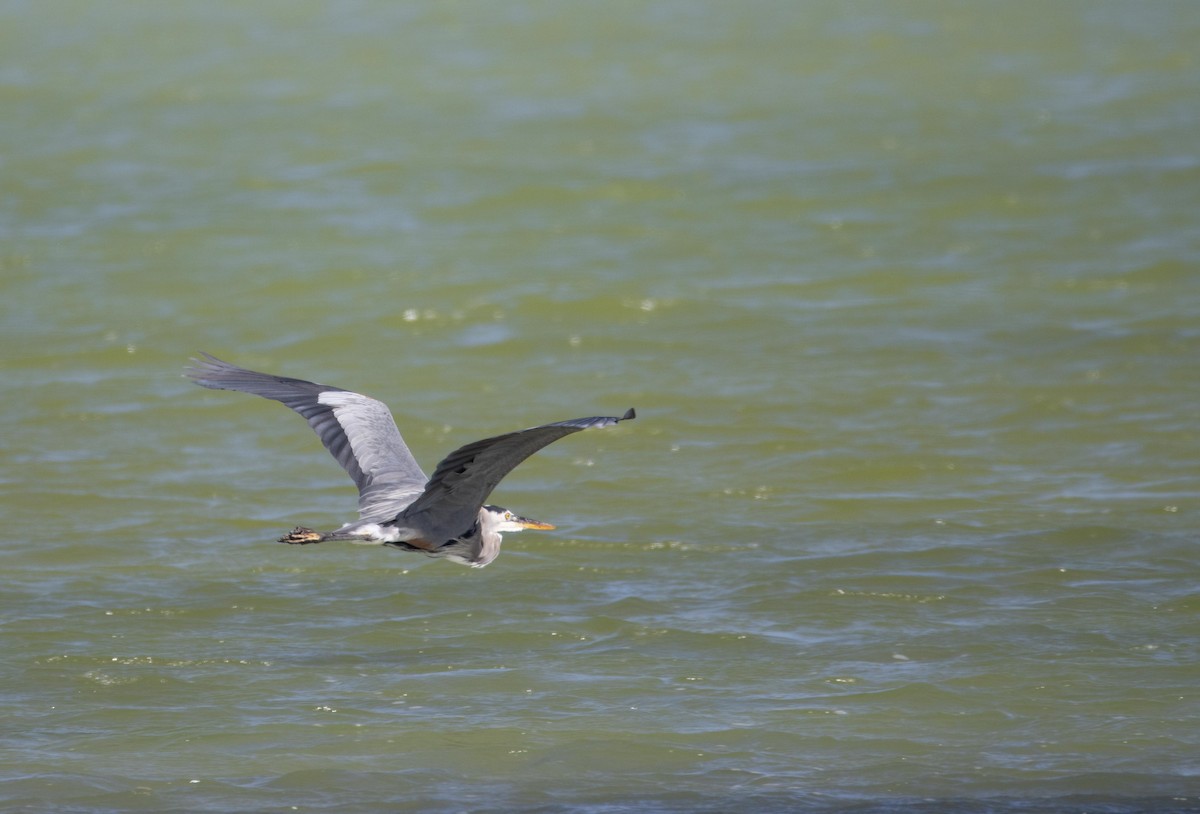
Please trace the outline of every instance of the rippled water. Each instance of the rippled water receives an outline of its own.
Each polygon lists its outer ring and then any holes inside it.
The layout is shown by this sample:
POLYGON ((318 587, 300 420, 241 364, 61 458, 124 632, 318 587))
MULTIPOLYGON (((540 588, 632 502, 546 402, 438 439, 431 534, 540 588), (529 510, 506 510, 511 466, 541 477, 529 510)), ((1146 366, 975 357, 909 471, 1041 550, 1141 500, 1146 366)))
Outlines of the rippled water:
POLYGON ((0 809, 102 811, 1171 811, 1200 810, 1200 568, 1197 564, 1200 133, 1200 11, 1191 3, 596 3, 0 4, 0 238, 4 388, 0 565, 0 809), (328 529, 353 516, 353 487, 300 420, 275 403, 191 387, 178 372, 198 349, 253 367, 365 391, 386 401, 426 469, 457 444, 540 422, 639 408, 639 420, 561 440, 516 470, 493 499, 559 529, 507 537, 502 557, 482 571, 372 547, 280 547, 271 540, 297 523, 328 529))

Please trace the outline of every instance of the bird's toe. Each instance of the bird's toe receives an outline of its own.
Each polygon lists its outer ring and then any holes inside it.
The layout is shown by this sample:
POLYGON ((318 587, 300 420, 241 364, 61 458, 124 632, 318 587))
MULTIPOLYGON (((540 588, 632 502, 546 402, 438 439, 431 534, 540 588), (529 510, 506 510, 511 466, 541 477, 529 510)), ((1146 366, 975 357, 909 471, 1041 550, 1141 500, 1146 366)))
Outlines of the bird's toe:
POLYGON ((306 544, 319 543, 322 539, 322 535, 310 528, 298 526, 289 533, 283 537, 279 538, 278 542, 290 544, 306 544))

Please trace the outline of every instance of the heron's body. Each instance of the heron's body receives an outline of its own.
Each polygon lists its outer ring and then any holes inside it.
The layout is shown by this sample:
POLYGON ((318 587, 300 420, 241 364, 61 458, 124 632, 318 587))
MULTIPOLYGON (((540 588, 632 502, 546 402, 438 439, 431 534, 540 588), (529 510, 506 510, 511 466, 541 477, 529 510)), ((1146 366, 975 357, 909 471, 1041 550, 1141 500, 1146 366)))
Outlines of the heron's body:
POLYGON ((554 528, 549 524, 520 517, 505 509, 485 504, 487 497, 504 476, 533 453, 563 436, 588 428, 609 426, 636 416, 632 408, 622 417, 592 417, 552 423, 477 441, 457 449, 439 463, 432 476, 426 477, 404 442, 389 411, 382 402, 340 388, 247 370, 206 354, 184 373, 200 386, 251 393, 280 402, 302 415, 359 488, 359 519, 325 534, 300 526, 279 541, 298 545, 337 540, 397 547, 482 568, 498 556, 503 532, 554 528))

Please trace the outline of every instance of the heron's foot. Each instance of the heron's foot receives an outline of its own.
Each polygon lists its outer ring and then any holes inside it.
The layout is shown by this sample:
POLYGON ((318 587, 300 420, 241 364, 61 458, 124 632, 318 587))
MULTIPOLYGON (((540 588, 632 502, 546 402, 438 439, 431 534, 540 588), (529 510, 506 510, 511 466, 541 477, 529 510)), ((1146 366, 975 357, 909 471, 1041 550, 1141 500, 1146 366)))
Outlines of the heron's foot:
POLYGON ((278 542, 290 544, 298 544, 302 545, 322 542, 323 535, 310 528, 298 526, 289 533, 283 537, 279 538, 278 542))

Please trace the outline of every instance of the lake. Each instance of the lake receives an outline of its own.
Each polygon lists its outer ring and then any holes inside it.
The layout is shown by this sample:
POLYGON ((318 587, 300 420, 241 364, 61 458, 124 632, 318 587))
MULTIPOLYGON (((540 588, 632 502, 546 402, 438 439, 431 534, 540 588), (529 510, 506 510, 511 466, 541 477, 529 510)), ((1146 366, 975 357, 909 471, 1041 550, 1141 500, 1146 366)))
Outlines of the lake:
POLYGON ((477 2, 54 3, 0 3, 0 289, 4 379, 0 508, 0 809, 13 811, 314 812, 1093 812, 1200 812, 1200 231, 1200 7, 1193 3, 477 2), (385 400, 426 472, 461 443, 549 421, 638 410, 638 420, 560 440, 512 472, 491 500, 558 529, 507 536, 500 559, 481 570, 378 547, 276 545, 295 524, 330 530, 355 516, 355 488, 301 420, 274 402, 191 386, 180 371, 201 350, 258 370, 338 385, 385 400))

